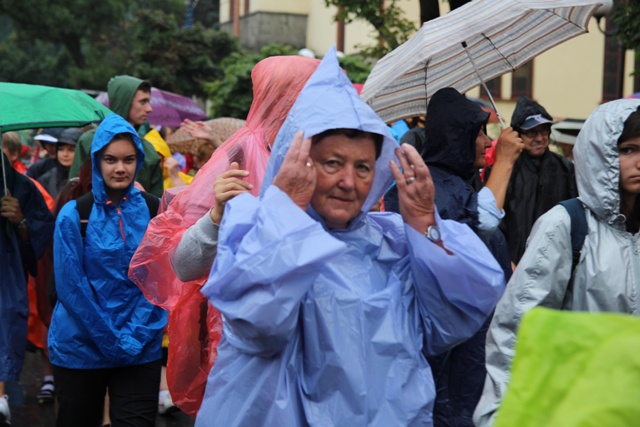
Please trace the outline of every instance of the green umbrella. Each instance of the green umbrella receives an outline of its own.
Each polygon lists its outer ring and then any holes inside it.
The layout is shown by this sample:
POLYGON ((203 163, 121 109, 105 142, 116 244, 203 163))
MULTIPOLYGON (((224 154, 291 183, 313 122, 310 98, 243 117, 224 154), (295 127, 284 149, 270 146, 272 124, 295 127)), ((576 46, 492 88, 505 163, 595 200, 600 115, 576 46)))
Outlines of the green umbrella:
MULTIPOLYGON (((80 127, 92 122, 100 121, 113 112, 87 94, 79 90, 68 89, 37 85, 0 82, 0 133, 15 130, 55 127, 80 127)), ((3 182, 6 182, 6 174, 3 161, 3 182)))

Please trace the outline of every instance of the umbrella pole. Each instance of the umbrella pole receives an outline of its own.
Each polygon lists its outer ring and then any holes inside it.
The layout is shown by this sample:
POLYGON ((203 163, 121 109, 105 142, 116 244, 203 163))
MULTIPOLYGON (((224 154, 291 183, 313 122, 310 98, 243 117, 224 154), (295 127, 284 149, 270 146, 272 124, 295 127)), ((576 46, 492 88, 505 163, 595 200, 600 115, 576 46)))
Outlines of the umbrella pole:
POLYGON ((504 122, 497 108, 492 96, 480 74, 475 62, 468 51, 466 41, 461 43, 465 51, 480 81, 486 92, 499 120, 502 130, 506 127, 504 122))
POLYGON ((5 155, 1 152, 0 153, 0 160, 2 164, 2 172, 3 184, 4 196, 8 195, 7 190, 6 170, 6 168, 4 160, 5 155))

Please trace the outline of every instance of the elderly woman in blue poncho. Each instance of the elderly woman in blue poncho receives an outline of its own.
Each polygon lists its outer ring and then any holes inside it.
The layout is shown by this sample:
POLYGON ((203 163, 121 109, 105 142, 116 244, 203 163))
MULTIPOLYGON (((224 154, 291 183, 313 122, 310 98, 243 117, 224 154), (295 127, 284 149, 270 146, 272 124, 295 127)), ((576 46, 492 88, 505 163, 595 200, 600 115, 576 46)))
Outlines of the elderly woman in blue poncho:
POLYGON ((224 333, 195 425, 202 426, 382 426, 431 425, 434 388, 429 366, 421 351, 434 355, 472 335, 491 312, 504 287, 502 271, 484 245, 467 226, 440 219, 435 211, 433 186, 428 169, 411 146, 401 150, 382 121, 358 96, 339 66, 332 50, 305 86, 277 136, 259 199, 245 193, 228 202, 220 229, 218 254, 209 279, 201 291, 224 316, 224 333), (395 177, 398 182, 400 213, 368 213, 395 177))

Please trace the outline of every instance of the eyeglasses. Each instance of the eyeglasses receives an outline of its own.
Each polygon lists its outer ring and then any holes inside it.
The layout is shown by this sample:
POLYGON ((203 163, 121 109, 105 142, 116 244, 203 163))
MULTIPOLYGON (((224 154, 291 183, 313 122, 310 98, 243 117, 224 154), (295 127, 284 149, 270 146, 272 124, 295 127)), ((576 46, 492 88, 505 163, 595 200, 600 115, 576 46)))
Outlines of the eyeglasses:
POLYGON ((532 139, 536 137, 539 133, 542 137, 546 137, 550 136, 551 131, 550 127, 542 127, 540 128, 534 128, 527 130, 521 130, 520 134, 532 139))

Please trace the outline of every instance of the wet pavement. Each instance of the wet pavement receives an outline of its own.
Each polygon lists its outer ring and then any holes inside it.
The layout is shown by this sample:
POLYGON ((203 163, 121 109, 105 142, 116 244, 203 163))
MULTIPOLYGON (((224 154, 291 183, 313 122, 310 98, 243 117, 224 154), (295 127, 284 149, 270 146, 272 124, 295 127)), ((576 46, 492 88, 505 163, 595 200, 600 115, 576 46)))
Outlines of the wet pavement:
MULTIPOLYGON (((42 379, 42 355, 27 351, 25 363, 20 381, 6 383, 6 393, 9 397, 11 416, 11 427, 55 427, 55 407, 53 403, 47 404, 39 404, 36 398, 42 379)), ((159 415, 156 422, 156 427, 194 427, 194 421, 187 415, 179 411, 165 415, 159 415)))

